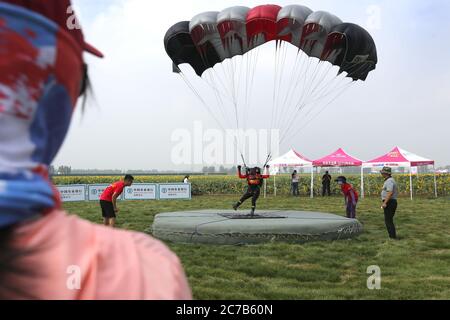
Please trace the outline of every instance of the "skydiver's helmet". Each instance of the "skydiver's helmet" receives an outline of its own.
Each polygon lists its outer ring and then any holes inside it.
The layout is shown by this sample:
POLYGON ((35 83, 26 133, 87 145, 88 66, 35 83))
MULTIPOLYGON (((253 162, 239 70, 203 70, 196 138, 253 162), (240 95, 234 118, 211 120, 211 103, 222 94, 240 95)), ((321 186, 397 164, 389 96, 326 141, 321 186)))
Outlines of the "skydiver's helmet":
POLYGON ((256 167, 254 168, 255 172, 256 175, 260 175, 261 173, 261 169, 262 168, 256 167))

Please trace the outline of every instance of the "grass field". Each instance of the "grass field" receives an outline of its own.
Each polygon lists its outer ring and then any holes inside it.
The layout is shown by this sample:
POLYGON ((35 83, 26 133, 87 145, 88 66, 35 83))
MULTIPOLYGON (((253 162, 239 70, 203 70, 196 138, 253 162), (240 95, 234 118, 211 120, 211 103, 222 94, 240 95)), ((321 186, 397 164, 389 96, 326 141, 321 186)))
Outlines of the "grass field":
MULTIPOLYGON (((358 219, 364 224, 365 232, 359 239, 345 241, 314 243, 304 245, 274 244, 232 247, 168 244, 179 256, 183 264, 196 299, 263 299, 285 300, 298 299, 450 299, 450 199, 400 199, 396 220, 400 241, 388 240, 379 199, 362 199, 358 209, 358 219), (367 289, 367 268, 373 265, 380 266, 382 274, 382 289, 373 291, 367 289)), ((121 211, 118 223, 120 228, 145 232, 149 229, 156 214, 163 212, 180 211, 194 209, 220 209, 229 208, 237 196, 208 196, 196 197, 191 201, 128 202, 120 204, 121 211)), ((339 197, 323 199, 295 198, 277 198, 261 199, 259 205, 260 209, 287 209, 326 212, 344 214, 343 199, 339 197)), ((101 222, 100 212, 97 203, 71 203, 64 207, 70 212, 97 223, 101 222)))

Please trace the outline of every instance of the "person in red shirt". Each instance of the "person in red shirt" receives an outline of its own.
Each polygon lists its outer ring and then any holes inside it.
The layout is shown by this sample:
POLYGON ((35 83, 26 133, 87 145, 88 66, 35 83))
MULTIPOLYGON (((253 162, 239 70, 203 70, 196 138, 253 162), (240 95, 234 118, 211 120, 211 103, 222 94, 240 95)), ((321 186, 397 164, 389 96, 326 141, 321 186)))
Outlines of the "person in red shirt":
POLYGON ((124 188, 133 185, 134 177, 130 175, 126 175, 123 181, 119 181, 112 184, 105 189, 100 198, 100 204, 102 211, 102 215, 104 219, 104 225, 109 226, 114 228, 117 216, 116 216, 119 211, 117 204, 117 200, 123 192, 124 188))
MULTIPOLYGON (((251 169, 247 169, 246 174, 242 174, 242 168, 240 165, 238 168, 238 174, 240 179, 246 179, 248 184, 248 188, 246 193, 243 196, 240 201, 236 203, 233 207, 234 210, 236 210, 248 199, 252 198, 252 203, 251 216, 253 217, 255 213, 256 207, 256 203, 260 196, 261 189, 264 179, 267 179, 271 176, 267 174, 265 175, 261 174, 261 169, 257 167, 251 169)), ((266 168, 269 169, 268 165, 266 168)))
POLYGON ((347 218, 352 219, 356 219, 356 209, 358 201, 358 197, 359 197, 357 192, 352 185, 348 183, 346 177, 341 176, 336 179, 336 181, 340 186, 345 198, 346 210, 347 214, 347 218))

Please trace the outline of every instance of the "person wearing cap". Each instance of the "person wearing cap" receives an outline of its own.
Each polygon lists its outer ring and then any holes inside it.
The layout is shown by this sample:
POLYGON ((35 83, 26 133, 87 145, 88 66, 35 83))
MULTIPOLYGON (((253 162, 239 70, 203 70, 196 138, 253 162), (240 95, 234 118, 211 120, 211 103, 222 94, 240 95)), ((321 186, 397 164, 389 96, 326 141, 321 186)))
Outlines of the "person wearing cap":
POLYGON ((398 205, 397 198, 398 200, 398 188, 397 184, 395 180, 392 176, 392 168, 388 167, 384 167, 381 172, 384 179, 384 183, 381 195, 382 201, 382 209, 384 210, 385 222, 390 239, 397 239, 396 228, 394 222, 394 218, 398 205))
POLYGON ((60 195, 49 179, 49 167, 64 142, 86 73, 83 51, 91 51, 84 41, 81 29, 67 30, 65 22, 68 18, 69 0, 33 0, 13 1, 0 1, 0 299, 73 300, 185 300, 193 297, 179 259, 162 243, 145 234, 116 230, 93 224, 63 212, 60 195))
POLYGON ((342 176, 341 176, 336 179, 336 181, 341 187, 341 189, 344 195, 346 208, 347 218, 352 219, 356 219, 356 209, 358 201, 359 196, 357 192, 352 185, 348 183, 346 177, 342 176))

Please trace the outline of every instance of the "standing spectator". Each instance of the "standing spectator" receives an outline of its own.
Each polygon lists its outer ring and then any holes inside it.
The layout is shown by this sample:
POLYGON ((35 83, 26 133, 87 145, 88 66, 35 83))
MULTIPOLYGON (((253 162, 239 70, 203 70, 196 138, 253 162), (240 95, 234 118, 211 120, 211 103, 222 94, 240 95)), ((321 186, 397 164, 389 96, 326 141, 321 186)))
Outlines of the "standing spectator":
POLYGON ((292 182, 291 186, 292 190, 292 194, 295 198, 295 196, 300 196, 299 187, 299 176, 297 171, 295 170, 292 175, 292 182))
POLYGON ((190 182, 190 176, 188 175, 186 175, 183 181, 184 184, 189 184, 190 182))
POLYGON ((382 209, 384 210, 385 222, 390 239, 397 239, 396 228, 394 222, 394 218, 398 205, 397 199, 398 197, 398 187, 396 182, 392 176, 392 169, 388 167, 384 167, 381 172, 384 179, 385 179, 381 195, 382 199, 382 209))
POLYGON ((102 215, 104 219, 104 225, 115 228, 116 216, 119 211, 117 204, 117 200, 123 192, 124 188, 133 185, 134 177, 130 175, 126 175, 123 181, 119 181, 114 183, 107 188, 106 188, 100 198, 100 203, 102 211, 102 215))
POLYGON ((322 189, 322 194, 324 198, 326 195, 331 196, 331 185, 332 177, 329 173, 329 171, 326 171, 325 175, 322 178, 322 184, 323 188, 322 189))
POLYGON ((358 201, 359 196, 352 185, 348 183, 346 177, 341 176, 337 178, 336 182, 340 185, 345 198, 345 202, 346 208, 347 218, 352 219, 356 219, 356 209, 358 201))

